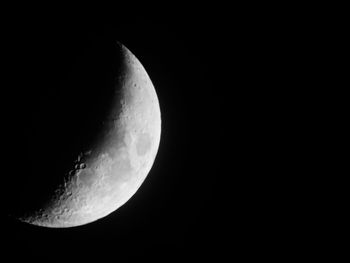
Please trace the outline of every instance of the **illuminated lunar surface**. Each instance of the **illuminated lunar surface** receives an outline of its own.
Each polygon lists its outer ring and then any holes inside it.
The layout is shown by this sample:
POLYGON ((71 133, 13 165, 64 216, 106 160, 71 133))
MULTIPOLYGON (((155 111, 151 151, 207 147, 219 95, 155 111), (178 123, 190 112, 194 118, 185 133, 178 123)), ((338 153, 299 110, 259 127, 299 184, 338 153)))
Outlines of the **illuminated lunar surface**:
POLYGON ((89 150, 81 153, 72 165, 72 169, 64 176, 64 180, 57 188, 50 201, 45 206, 31 214, 17 218, 21 221, 40 226, 58 228, 72 227, 86 224, 95 221, 108 215, 127 202, 135 193, 144 181, 152 166, 156 156, 160 140, 161 126, 160 110, 157 96, 150 78, 139 61, 125 46, 117 44, 121 46, 124 68, 123 73, 117 77, 118 81, 116 85, 116 100, 104 122, 100 138, 89 150))

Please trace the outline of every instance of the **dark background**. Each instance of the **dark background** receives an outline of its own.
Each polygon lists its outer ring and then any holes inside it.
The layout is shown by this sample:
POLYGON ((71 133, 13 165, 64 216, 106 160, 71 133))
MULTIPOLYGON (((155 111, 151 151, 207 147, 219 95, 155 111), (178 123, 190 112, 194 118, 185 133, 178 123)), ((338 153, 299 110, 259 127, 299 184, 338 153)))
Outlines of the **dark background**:
MULTIPOLYGON (((220 28, 209 16, 205 19, 171 20, 151 21, 145 17, 129 21, 117 17, 96 19, 69 19, 65 17, 50 19, 49 15, 44 19, 33 17, 8 20, 3 31, 3 57, 4 71, 1 100, 4 128, 3 158, 2 187, 4 213, 15 206, 25 206, 47 182, 52 183, 50 176, 61 170, 60 161, 76 151, 68 147, 75 140, 70 137, 71 131, 77 139, 79 129, 98 106, 103 106, 103 92, 98 88, 111 84, 107 82, 100 84, 111 76, 102 74, 110 70, 103 65, 112 49, 110 44, 118 40, 134 53, 146 69, 155 87, 159 99, 162 119, 162 131, 159 151, 151 171, 140 189, 126 204, 110 215, 93 223, 79 227, 66 229, 56 229, 42 228, 20 223, 3 216, 1 234, 3 255, 14 260, 36 260, 49 262, 64 261, 110 262, 127 261, 135 258, 172 260, 217 258, 222 243, 220 201, 217 195, 224 178, 222 165, 223 123, 221 98, 226 95, 232 83, 225 83, 226 87, 222 86, 222 79, 234 79, 223 70, 230 63, 224 62, 225 46, 221 36, 220 28), (38 116, 36 132, 32 137, 33 116, 38 116), (84 70, 78 68, 86 63, 93 65, 92 60, 98 64, 84 70), (73 116, 69 113, 71 108, 75 110, 73 116), (67 117, 70 123, 63 123, 67 117), (101 53, 104 59, 97 58, 101 53), (90 108, 91 103, 95 103, 94 107, 90 108), (94 72, 99 75, 94 78, 94 72)), ((89 139, 87 134, 82 143, 89 139)))
POLYGON ((286 10, 275 12, 273 8, 252 6, 243 10, 237 7, 228 7, 217 10, 211 5, 205 13, 197 6, 191 10, 186 6, 170 15, 171 6, 161 11, 154 7, 156 16, 139 7, 110 9, 110 14, 85 13, 83 9, 71 14, 43 12, 39 15, 28 12, 6 16, 1 26, 1 124, 2 139, 1 202, 4 222, 1 226, 1 255, 9 261, 85 261, 89 262, 149 260, 172 261, 222 261, 226 258, 298 257, 300 252, 310 251, 314 239, 321 236, 315 220, 309 217, 317 200, 306 201, 315 180, 308 177, 314 168, 304 168, 312 156, 309 142, 317 133, 308 130, 320 109, 311 104, 322 85, 313 85, 316 78, 322 82, 325 75, 316 67, 323 67, 319 40, 313 41, 314 25, 308 27, 293 11, 289 17, 286 10), (6 217, 7 210, 20 209, 40 200, 42 190, 49 192, 51 186, 80 146, 94 135, 95 123, 103 112, 108 93, 99 87, 109 87, 112 72, 109 66, 114 40, 120 41, 136 55, 148 72, 158 95, 162 117, 162 135, 157 157, 150 173, 140 189, 127 203, 109 216, 85 226, 68 229, 49 229, 22 224, 6 217), (78 18, 77 13, 86 15, 78 18))

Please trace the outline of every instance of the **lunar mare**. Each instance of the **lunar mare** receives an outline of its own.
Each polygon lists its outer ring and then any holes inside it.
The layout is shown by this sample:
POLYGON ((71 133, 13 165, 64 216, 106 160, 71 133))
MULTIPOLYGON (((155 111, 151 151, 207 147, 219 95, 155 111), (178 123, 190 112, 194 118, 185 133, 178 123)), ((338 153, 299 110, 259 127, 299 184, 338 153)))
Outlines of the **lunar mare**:
POLYGON ((70 171, 65 175, 64 180, 53 195, 47 205, 31 214, 18 218, 22 221, 39 226, 59 228, 64 227, 72 227, 86 224, 97 220, 108 215, 124 204, 134 195, 145 179, 151 168, 155 159, 159 146, 161 130, 161 119, 158 99, 153 85, 145 69, 134 55, 124 46, 118 43, 122 51, 124 68, 123 73, 117 78, 115 103, 109 114, 103 122, 103 129, 99 140, 89 151, 83 152, 78 156, 70 171))

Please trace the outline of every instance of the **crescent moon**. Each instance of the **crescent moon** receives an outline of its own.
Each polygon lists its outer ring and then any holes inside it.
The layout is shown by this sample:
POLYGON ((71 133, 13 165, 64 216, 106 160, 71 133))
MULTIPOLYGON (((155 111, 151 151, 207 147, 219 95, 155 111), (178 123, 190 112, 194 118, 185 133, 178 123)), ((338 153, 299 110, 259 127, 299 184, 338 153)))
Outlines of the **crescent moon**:
POLYGON ((63 182, 59 185, 46 205, 33 213, 17 218, 21 221, 34 225, 53 228, 61 228, 74 227, 90 223, 107 216, 127 202, 137 191, 147 176, 154 162, 159 147, 161 131, 161 117, 159 103, 155 89, 146 71, 138 59, 123 45, 118 42, 118 46, 121 50, 123 65, 123 74, 117 77, 117 83, 115 87, 115 101, 103 123, 103 128, 98 140, 89 150, 78 155, 70 170, 65 174, 63 182))

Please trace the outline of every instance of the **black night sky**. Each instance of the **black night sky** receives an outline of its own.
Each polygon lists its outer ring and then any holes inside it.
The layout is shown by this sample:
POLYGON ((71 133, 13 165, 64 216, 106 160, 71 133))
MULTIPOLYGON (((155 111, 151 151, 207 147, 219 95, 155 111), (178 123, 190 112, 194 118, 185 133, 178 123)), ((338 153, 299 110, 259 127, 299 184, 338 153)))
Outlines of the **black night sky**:
POLYGON ((317 180, 328 182, 332 174, 325 169, 319 173, 315 169, 325 167, 323 141, 331 136, 322 134, 326 129, 325 115, 333 118, 327 98, 316 97, 330 94, 334 85, 323 80, 334 77, 326 71, 336 63, 327 61, 326 51, 334 52, 327 40, 339 45, 333 36, 328 37, 324 31, 336 31, 329 16, 315 5, 310 10, 300 7, 247 3, 247 9, 236 6, 220 6, 219 2, 193 5, 164 2, 163 6, 151 7, 153 14, 133 1, 131 7, 120 7, 116 0, 111 12, 85 11, 82 5, 76 11, 70 6, 61 11, 58 6, 47 8, 29 3, 30 9, 16 2, 12 12, 3 7, 0 18, 1 72, 0 98, 1 134, 1 190, 0 262, 211 262, 246 261, 250 259, 281 258, 301 257, 298 253, 310 252, 310 257, 325 254, 322 246, 337 239, 327 237, 323 228, 334 225, 324 221, 329 216, 339 219, 324 208, 326 203, 332 204, 327 187, 318 187, 317 180), (153 82, 160 104, 162 123, 160 146, 153 167, 141 187, 127 203, 108 216, 84 226, 62 229, 45 228, 17 222, 6 215, 41 206, 43 196, 49 196, 80 150, 94 140, 101 118, 109 109, 115 73, 120 69, 114 52, 116 40, 121 42, 139 59, 153 82), (314 14, 322 16, 328 21, 321 25, 314 14), (320 118, 322 125, 313 124, 320 118), (301 10, 308 21, 302 20, 301 10), (325 193, 328 201, 321 199, 325 193))
POLYGON ((97 80, 109 77, 104 61, 95 57, 101 53, 108 57, 113 41, 118 40, 134 53, 144 66, 154 85, 159 99, 162 119, 162 132, 159 150, 151 172, 137 193, 123 206, 109 216, 90 224, 75 228, 63 229, 41 228, 17 222, 3 216, 5 221, 2 225, 1 238, 4 242, 2 256, 11 258, 11 262, 43 261, 48 262, 127 262, 137 257, 165 259, 164 261, 215 257, 215 249, 218 243, 220 221, 216 195, 223 173, 221 167, 222 123, 220 98, 224 95, 217 79, 228 77, 221 75, 223 65, 215 58, 222 52, 219 33, 210 20, 178 21, 150 21, 145 18, 132 22, 112 18, 95 20, 41 19, 13 19, 3 33, 4 56, 3 61, 6 65, 2 95, 3 120, 6 124, 3 151, 5 156, 2 160, 6 168, 3 175, 2 191, 4 212, 15 205, 25 206, 27 201, 25 195, 37 194, 36 190, 46 186, 39 183, 60 171, 61 160, 69 159, 72 150, 62 149, 72 141, 69 134, 76 132, 93 113, 88 105, 95 103, 102 106, 99 87, 104 86, 97 80), (33 116, 37 116, 36 122, 40 128, 39 134, 32 135, 31 125, 33 116), (47 130, 45 119, 54 127, 59 126, 60 130, 50 134, 47 130), (95 68, 81 69, 90 60, 95 61, 95 68), (77 112, 69 113, 71 105, 77 106, 77 112), (89 81, 83 78, 85 73, 89 75, 89 81), (64 92, 56 92, 64 86, 64 92), (52 104, 44 99, 49 97, 52 104), (68 118, 60 117, 61 113, 68 118))

